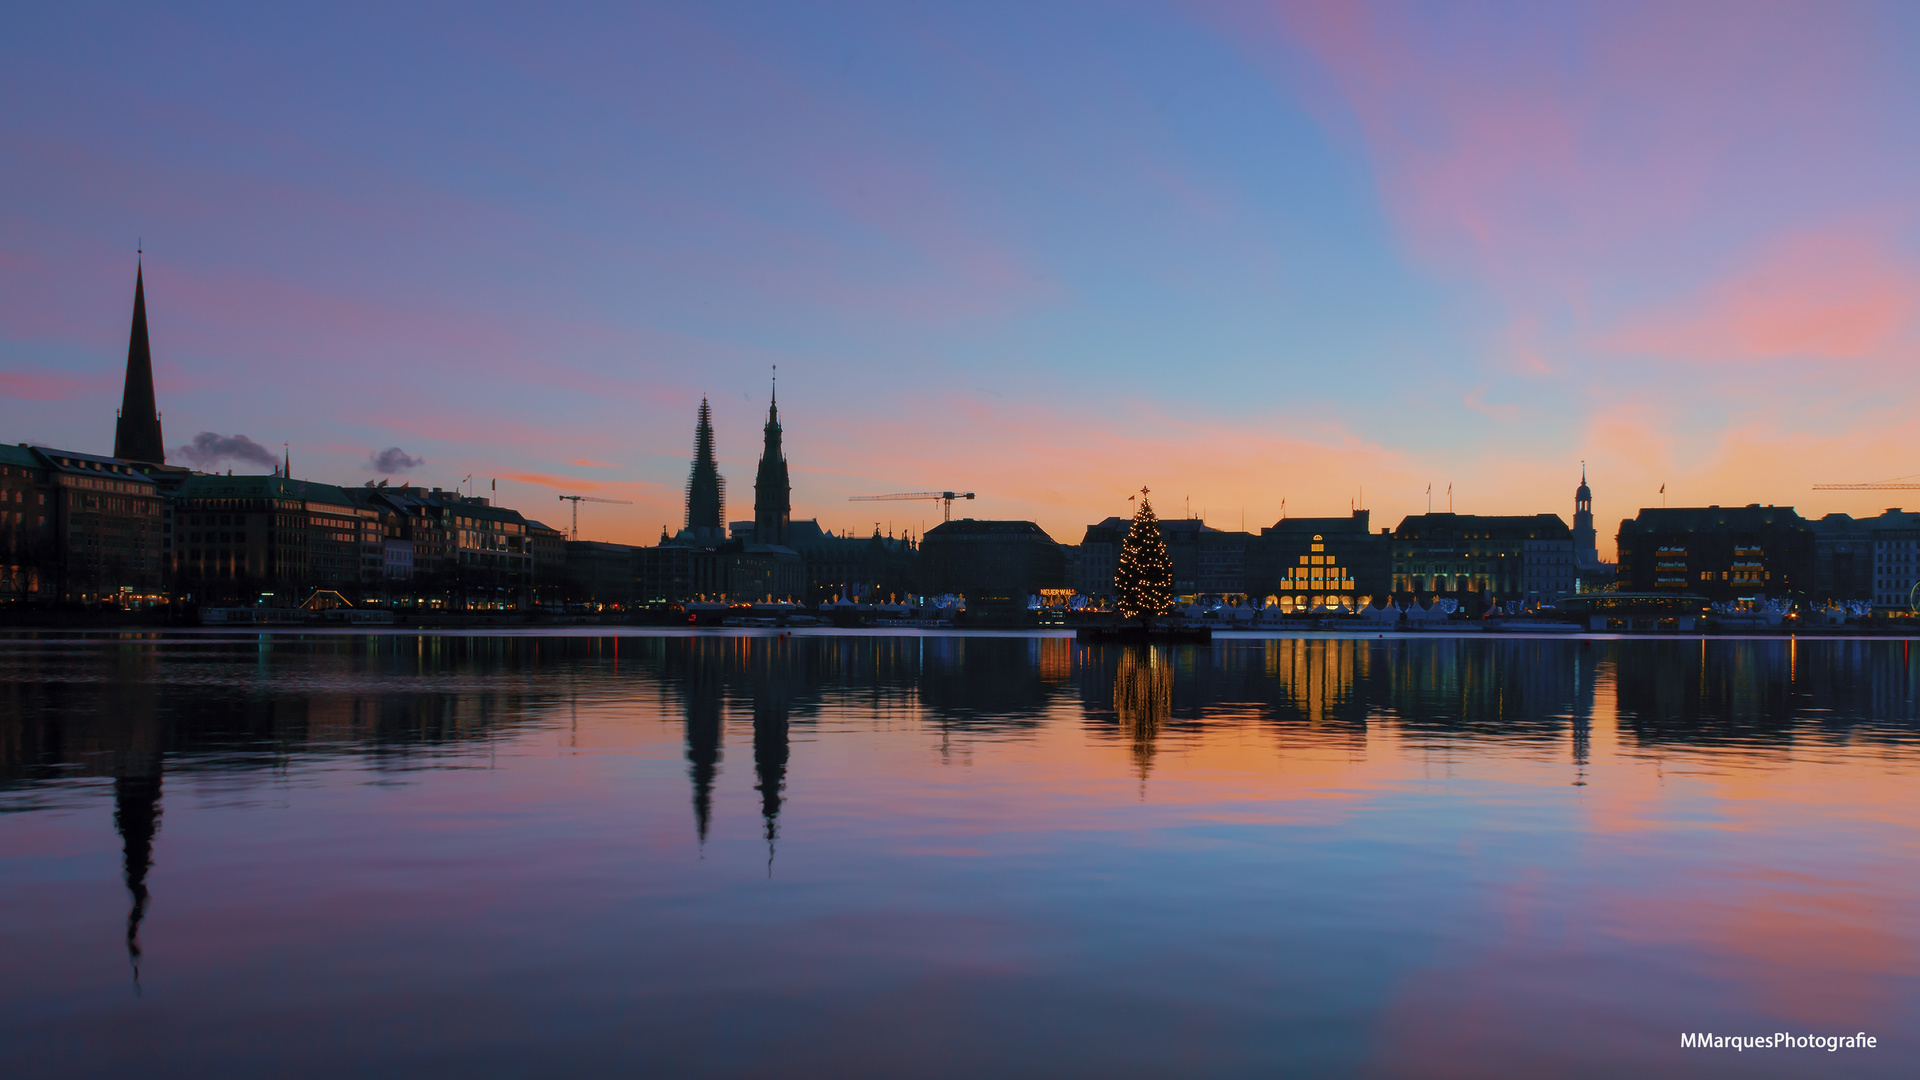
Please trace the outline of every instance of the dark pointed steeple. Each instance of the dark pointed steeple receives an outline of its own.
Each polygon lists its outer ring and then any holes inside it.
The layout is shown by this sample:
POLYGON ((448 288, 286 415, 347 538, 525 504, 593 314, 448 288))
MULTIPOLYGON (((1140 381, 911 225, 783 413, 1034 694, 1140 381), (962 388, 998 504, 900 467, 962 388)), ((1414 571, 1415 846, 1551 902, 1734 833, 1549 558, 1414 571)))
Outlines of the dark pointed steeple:
POLYGON ((114 449, 114 457, 156 464, 164 463, 164 447, 155 394, 143 288, 143 268, 137 263, 134 305, 122 405, 117 422, 114 449))
POLYGON ((784 544, 791 511, 788 467, 782 448, 782 431, 777 412, 777 385, 776 381, 765 428, 765 444, 755 483, 755 518, 754 541, 761 544, 784 544))
POLYGON ((685 526, 696 538, 716 543, 725 539, 724 506, 724 481, 718 472, 714 452, 714 437, 708 401, 703 397, 697 421, 695 453, 686 494, 686 515, 685 526))

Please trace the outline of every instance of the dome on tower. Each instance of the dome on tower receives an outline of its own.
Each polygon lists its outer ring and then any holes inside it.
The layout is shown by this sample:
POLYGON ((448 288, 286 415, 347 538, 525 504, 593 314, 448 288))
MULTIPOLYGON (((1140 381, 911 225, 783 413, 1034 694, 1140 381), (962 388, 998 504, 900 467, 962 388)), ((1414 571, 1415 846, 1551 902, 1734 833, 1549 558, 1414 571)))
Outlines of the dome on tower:
POLYGON ((1575 497, 1577 502, 1590 502, 1592 497, 1591 491, 1588 485, 1584 468, 1583 466, 1581 482, 1576 490, 1575 497))

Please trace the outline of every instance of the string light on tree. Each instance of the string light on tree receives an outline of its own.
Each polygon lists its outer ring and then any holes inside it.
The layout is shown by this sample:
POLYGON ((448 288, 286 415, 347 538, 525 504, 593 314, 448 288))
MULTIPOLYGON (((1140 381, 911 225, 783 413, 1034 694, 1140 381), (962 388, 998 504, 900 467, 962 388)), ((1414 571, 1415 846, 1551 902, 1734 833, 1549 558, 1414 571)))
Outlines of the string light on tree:
POLYGON ((1116 606, 1123 620, 1140 619, 1143 626, 1150 626, 1154 617, 1171 610, 1173 577, 1171 561, 1148 495, 1150 489, 1143 487, 1135 515, 1121 546, 1114 582, 1116 606))

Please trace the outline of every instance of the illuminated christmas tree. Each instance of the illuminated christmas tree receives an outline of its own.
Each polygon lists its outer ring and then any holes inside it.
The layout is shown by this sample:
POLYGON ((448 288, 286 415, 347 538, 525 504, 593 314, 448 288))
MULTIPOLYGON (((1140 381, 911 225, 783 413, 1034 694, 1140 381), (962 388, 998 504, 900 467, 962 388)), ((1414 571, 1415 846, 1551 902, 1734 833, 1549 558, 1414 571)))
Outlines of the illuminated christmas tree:
POLYGON ((1147 497, 1149 489, 1142 487, 1138 508, 1122 544, 1114 581, 1116 607, 1124 620, 1140 619, 1142 626, 1150 626, 1153 617, 1170 611, 1172 600, 1172 566, 1155 514, 1147 497))

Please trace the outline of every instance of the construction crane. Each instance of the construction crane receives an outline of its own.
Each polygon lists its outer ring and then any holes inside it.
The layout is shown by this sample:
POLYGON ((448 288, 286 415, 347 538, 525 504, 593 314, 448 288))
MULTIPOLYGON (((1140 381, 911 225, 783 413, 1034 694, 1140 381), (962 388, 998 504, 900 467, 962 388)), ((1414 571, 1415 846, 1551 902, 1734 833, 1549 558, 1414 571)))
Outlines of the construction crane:
POLYGON ((957 493, 953 491, 936 492, 897 493, 871 496, 852 496, 849 501, 894 501, 917 500, 940 500, 943 504, 943 520, 950 521, 952 502, 957 499, 973 500, 975 496, 974 492, 957 493))
POLYGON ((578 507, 581 502, 589 502, 622 505, 633 505, 631 501, 625 500, 615 500, 576 495, 559 495, 558 499, 572 502, 572 526, 570 540, 579 540, 578 531, 578 507))
POLYGON ((1920 490, 1920 483, 1888 482, 1876 483, 1838 484, 1813 484, 1813 490, 1920 490))

